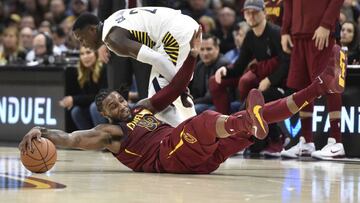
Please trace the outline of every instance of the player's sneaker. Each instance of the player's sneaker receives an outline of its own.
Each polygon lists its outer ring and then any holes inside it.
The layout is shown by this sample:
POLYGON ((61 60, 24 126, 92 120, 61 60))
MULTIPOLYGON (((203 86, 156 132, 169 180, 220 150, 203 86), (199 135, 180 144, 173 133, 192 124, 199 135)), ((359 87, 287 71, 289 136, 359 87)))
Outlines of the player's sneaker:
POLYGON ((333 138, 328 138, 328 143, 320 150, 315 151, 310 155, 314 158, 321 159, 342 158, 345 157, 345 153, 344 148, 342 143, 336 143, 336 140, 333 138))
POLYGON ((284 149, 281 153, 281 157, 288 158, 297 158, 301 156, 310 156, 315 150, 315 146, 313 142, 307 143, 305 142, 305 138, 301 136, 299 139, 299 141, 296 145, 292 147, 287 150, 284 149))
POLYGON ((341 49, 338 45, 334 45, 331 56, 330 56, 328 65, 327 67, 317 78, 322 85, 324 89, 327 93, 341 93, 344 91, 345 87, 345 83, 347 58, 345 53, 341 49))
POLYGON ((268 144, 261 152, 260 150, 260 155, 274 157, 279 157, 281 156, 281 152, 283 149, 283 147, 282 140, 280 139, 276 140, 269 140, 268 144))
POLYGON ((252 89, 249 93, 247 97, 246 106, 246 110, 251 119, 252 126, 252 130, 251 133, 257 138, 262 140, 263 139, 267 136, 268 132, 268 127, 267 123, 264 119, 263 117, 263 113, 264 99, 262 94, 259 90, 255 89, 252 89))

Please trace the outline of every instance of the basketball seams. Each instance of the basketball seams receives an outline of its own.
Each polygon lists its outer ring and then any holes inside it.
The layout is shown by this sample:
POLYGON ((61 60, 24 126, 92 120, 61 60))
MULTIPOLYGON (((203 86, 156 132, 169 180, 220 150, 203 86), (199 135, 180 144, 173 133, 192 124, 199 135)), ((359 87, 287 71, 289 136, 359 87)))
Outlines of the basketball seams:
POLYGON ((41 143, 37 143, 36 140, 32 140, 31 143, 33 147, 34 150, 38 151, 34 153, 29 153, 22 155, 21 153, 21 160, 24 166, 29 170, 36 173, 42 173, 47 171, 51 169, 55 164, 57 160, 57 153, 55 145, 49 140, 45 138, 40 138, 43 139, 41 143), (43 142, 44 140, 46 143, 43 142), (35 154, 38 153, 40 154, 35 154))

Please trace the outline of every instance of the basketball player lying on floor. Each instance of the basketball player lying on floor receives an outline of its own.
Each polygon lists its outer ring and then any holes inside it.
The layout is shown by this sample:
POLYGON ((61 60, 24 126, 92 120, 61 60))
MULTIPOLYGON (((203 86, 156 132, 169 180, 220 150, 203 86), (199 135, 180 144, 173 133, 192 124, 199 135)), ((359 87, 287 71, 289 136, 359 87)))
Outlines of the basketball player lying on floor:
POLYGON ((272 123, 280 121, 291 116, 319 96, 328 93, 340 93, 344 91, 346 61, 345 54, 335 45, 327 68, 310 86, 288 97, 265 104, 261 93, 255 89, 251 90, 248 96, 246 111, 241 111, 229 116, 222 115, 213 111, 206 111, 199 115, 186 120, 175 128, 163 123, 155 118, 154 114, 167 106, 157 106, 157 100, 167 100, 169 104, 183 91, 189 82, 195 63, 195 58, 190 54, 181 68, 169 85, 149 99, 144 100, 134 109, 130 110, 127 103, 120 94, 114 91, 103 91, 97 95, 96 102, 101 113, 111 119, 115 123, 99 125, 90 130, 76 131, 69 134, 59 130, 47 129, 35 127, 28 132, 19 145, 19 149, 24 153, 31 148, 31 140, 40 136, 50 139, 55 145, 90 150, 106 148, 122 163, 136 172, 181 173, 205 174, 210 173, 217 169, 228 157, 252 144, 252 135, 260 139, 264 139, 268 132, 267 123, 272 123))

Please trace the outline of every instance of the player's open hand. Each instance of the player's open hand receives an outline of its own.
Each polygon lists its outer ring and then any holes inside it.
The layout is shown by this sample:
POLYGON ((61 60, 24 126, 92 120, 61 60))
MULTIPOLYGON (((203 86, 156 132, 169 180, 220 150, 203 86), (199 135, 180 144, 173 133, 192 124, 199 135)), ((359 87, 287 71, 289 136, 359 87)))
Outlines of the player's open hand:
POLYGON ((315 31, 314 36, 313 34, 312 40, 315 40, 315 47, 319 48, 317 49, 319 50, 323 50, 324 47, 328 47, 329 43, 329 40, 330 30, 321 26, 319 26, 315 31))
POLYGON ((200 52, 202 39, 202 29, 200 25, 199 28, 196 32, 195 30, 194 33, 190 42, 190 49, 191 47, 190 53, 193 57, 197 57, 200 52))
POLYGON ((25 154, 27 150, 28 151, 33 151, 31 142, 32 142, 33 139, 37 139, 37 141, 41 142, 41 132, 39 127, 34 127, 24 136, 18 147, 21 152, 21 153, 25 154))

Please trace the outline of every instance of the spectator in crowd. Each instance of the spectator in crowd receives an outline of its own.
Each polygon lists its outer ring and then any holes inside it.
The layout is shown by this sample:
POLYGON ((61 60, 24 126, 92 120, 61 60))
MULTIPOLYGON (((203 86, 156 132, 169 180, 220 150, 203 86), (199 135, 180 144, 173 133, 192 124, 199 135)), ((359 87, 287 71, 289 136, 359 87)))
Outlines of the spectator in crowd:
POLYGON ((21 18, 20 25, 20 29, 25 28, 23 27, 28 27, 34 30, 35 28, 36 30, 35 19, 30 15, 25 15, 21 18))
POLYGON ((87 11, 88 11, 88 9, 89 1, 87 0, 71 0, 71 6, 72 16, 71 16, 74 20, 83 13, 87 11))
POLYGON ((49 35, 51 35, 52 32, 51 27, 51 23, 49 21, 45 20, 41 22, 38 29, 38 32, 47 33, 49 35))
POLYGON ((218 25, 215 31, 214 30, 214 35, 220 39, 220 53, 224 53, 223 54, 232 49, 235 48, 233 33, 236 17, 236 15, 235 10, 229 7, 223 7, 217 16, 218 18, 218 25))
POLYGON ((197 114, 199 114, 204 111, 212 107, 213 106, 211 97, 210 92, 208 88, 208 81, 210 77, 214 74, 217 69, 228 64, 228 61, 223 56, 220 52, 220 47, 219 49, 220 42, 218 38, 212 35, 208 34, 204 34, 202 39, 203 39, 201 46, 200 53, 200 60, 197 64, 194 73, 192 82, 190 84, 190 92, 193 97, 195 106, 195 110, 197 114))
POLYGON ((67 17, 66 10, 66 5, 65 5, 63 0, 52 0, 50 3, 51 23, 58 25, 59 24, 67 17))
POLYGON ((52 31, 52 36, 54 43, 54 53, 61 53, 59 54, 66 52, 68 49, 65 44, 66 42, 66 35, 62 28, 58 26, 55 26, 53 32, 52 31))
POLYGON ((17 28, 18 27, 7 27, 3 32, 2 36, 3 50, 0 54, 0 64, 3 65, 8 64, 21 63, 25 62, 25 52, 21 49, 19 39, 19 32, 17 28))
POLYGON ((26 54, 33 48, 32 45, 33 40, 34 36, 34 31, 29 27, 25 27, 21 29, 20 34, 20 45, 24 50, 24 51, 26 54))
MULTIPOLYGON (((286 89, 285 82, 288 72, 290 56, 284 53, 281 47, 280 40, 280 27, 267 21, 265 13, 265 6, 263 1, 259 1, 247 0, 244 5, 244 14, 247 24, 252 28, 246 35, 241 50, 241 54, 231 69, 231 66, 226 67, 222 67, 215 72, 215 77, 210 78, 209 85, 212 97, 217 111, 227 114, 230 113, 228 94, 224 89, 230 86, 238 86, 240 101, 244 101, 250 89, 257 88, 263 92, 266 101, 272 101, 286 96, 286 89)), ((280 137, 280 132, 274 123, 269 126, 269 135, 266 141, 266 147, 259 150, 261 154, 273 156, 279 156, 282 149, 282 145, 280 137)))
POLYGON ((360 61, 360 55, 359 36, 359 32, 358 27, 355 22, 351 21, 346 21, 342 24, 341 28, 341 32, 340 35, 341 35, 340 42, 342 46, 346 46, 348 49, 348 64, 355 65, 359 65, 360 61))
POLYGON ((216 29, 216 25, 215 21, 212 17, 204 15, 200 17, 199 22, 200 23, 202 27, 203 33, 211 33, 216 29))
POLYGON ((199 22, 200 17, 205 15, 208 16, 213 17, 214 15, 212 10, 208 8, 206 0, 188 0, 189 7, 185 9, 182 10, 182 13, 185 15, 191 16, 193 19, 199 22))
POLYGON ((343 4, 341 8, 341 13, 346 16, 346 19, 350 21, 354 21, 356 22, 359 17, 360 11, 360 6, 358 0, 344 0, 343 4))
POLYGON ((238 58, 240 54, 240 50, 246 35, 250 28, 247 23, 243 21, 244 22, 237 23, 233 32, 234 43, 236 47, 233 49, 232 49, 225 53, 224 57, 228 59, 230 63, 230 64, 234 64, 235 62, 238 58))
POLYGON ((52 62, 54 62, 54 58, 53 49, 53 41, 51 37, 48 34, 44 33, 39 33, 34 37, 33 42, 33 50, 32 50, 26 55, 26 59, 29 63, 26 65, 32 66, 41 64, 45 64, 46 65, 52 62))
POLYGON ((41 22, 43 19, 45 13, 43 11, 39 4, 39 1, 37 0, 24 0, 25 14, 25 15, 30 16, 32 16, 34 20, 36 26, 38 26, 41 22))
POLYGON ((80 61, 77 66, 78 74, 77 80, 79 88, 78 93, 79 94, 66 96, 61 100, 59 101, 59 105, 71 111, 71 116, 76 126, 80 130, 89 129, 101 123, 105 123, 106 119, 99 114, 93 101, 94 101, 95 96, 101 88, 102 89, 107 88, 106 73, 106 69, 99 60, 97 53, 88 48, 82 46, 80 49, 80 61))

